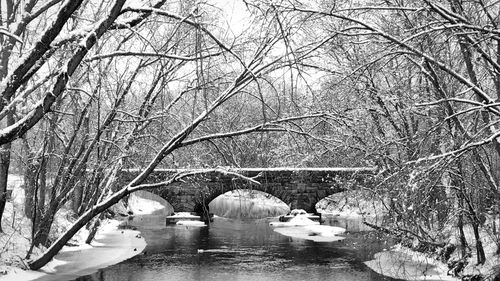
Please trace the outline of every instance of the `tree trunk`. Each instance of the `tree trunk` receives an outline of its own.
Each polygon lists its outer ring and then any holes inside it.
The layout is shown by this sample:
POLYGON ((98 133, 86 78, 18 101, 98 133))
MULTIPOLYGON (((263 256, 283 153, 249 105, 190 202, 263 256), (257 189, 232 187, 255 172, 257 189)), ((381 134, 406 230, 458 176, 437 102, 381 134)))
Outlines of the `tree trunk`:
POLYGON ((36 175, 36 169, 37 171, 36 165, 33 164, 32 160, 28 159, 23 178, 24 178, 24 189, 25 193, 24 206, 24 213, 26 217, 31 218, 33 214, 34 196, 35 181, 36 175))
POLYGON ((77 183, 77 184, 73 191, 72 202, 71 200, 72 209, 75 214, 79 214, 80 206, 82 205, 83 191, 84 187, 83 183, 77 183))
MULTIPOLYGON (((3 220, 3 216, 7 199, 7 194, 8 176, 10 163, 11 147, 11 143, 7 143, 0 147, 0 234, 3 230, 1 224, 3 220)), ((6 127, 14 124, 13 113, 9 111, 7 115, 6 127)))
POLYGON ((56 211, 54 207, 52 206, 47 209, 47 210, 41 217, 38 224, 38 230, 37 230, 33 239, 32 244, 35 246, 49 246, 49 235, 56 211))
POLYGON ((484 250, 480 236, 479 231, 479 224, 475 222, 473 223, 472 223, 474 234, 476 242, 477 263, 479 265, 481 265, 485 263, 486 259, 484 250))
MULTIPOLYGON (((4 232, 3 231, 2 226, 3 216, 6 204, 8 173, 10 162, 10 155, 11 143, 0 146, 0 233, 4 232)), ((9 50, 1 51, 0 70, 0 83, 7 76, 8 72, 10 52, 9 50)), ((13 2, 6 1, 7 11, 5 23, 8 26, 12 20, 11 15, 13 8, 13 2)), ((9 38, 4 38, 4 36, 0 34, 0 45, 3 47, 10 44, 7 43, 10 42, 9 38)), ((13 117, 12 112, 8 112, 7 117, 6 127, 13 124, 13 117)))
POLYGON ((92 225, 89 230, 89 234, 85 242, 86 244, 90 244, 94 238, 96 234, 98 229, 100 226, 101 222, 104 217, 104 213, 101 213, 98 217, 92 224, 92 225))
POLYGON ((463 213, 462 211, 464 207, 463 204, 463 199, 459 197, 459 201, 458 205, 460 210, 458 213, 457 227, 459 231, 459 239, 460 241, 461 255, 463 259, 467 254, 467 252, 468 244, 465 235, 463 227, 463 213))
POLYGON ((43 156, 40 164, 39 171, 37 178, 38 182, 38 194, 37 213, 38 211, 37 217, 40 218, 43 214, 45 211, 46 192, 47 182, 47 164, 48 158, 47 156, 43 156))
POLYGON ((10 143, 1 146, 0 149, 0 234, 3 230, 1 224, 3 220, 3 215, 6 203, 7 197, 7 190, 8 174, 10 162, 10 148, 11 146, 10 143))
POLYGON ((455 172, 451 173, 452 181, 451 185, 456 187, 460 190, 456 190, 455 193, 457 200, 457 210, 458 208, 457 217, 457 227, 459 231, 459 235, 461 254, 464 258, 467 254, 468 244, 465 235, 463 227, 464 227, 464 222, 463 220, 465 207, 464 196, 463 192, 465 192, 465 187, 463 181, 461 177, 462 173, 462 165, 460 161, 457 162, 457 167, 455 172))

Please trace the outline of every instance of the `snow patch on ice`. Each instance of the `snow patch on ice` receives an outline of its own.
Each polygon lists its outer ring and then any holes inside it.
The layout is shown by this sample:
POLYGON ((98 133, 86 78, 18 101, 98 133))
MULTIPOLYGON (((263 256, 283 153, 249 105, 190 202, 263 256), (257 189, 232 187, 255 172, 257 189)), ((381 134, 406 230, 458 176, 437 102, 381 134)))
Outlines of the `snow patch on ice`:
POLYGON ((202 221, 194 221, 182 220, 177 222, 176 221, 176 225, 193 226, 197 226, 202 227, 207 225, 202 221))
POLYGON ((333 236, 344 233, 346 229, 339 227, 332 226, 326 225, 309 225, 304 227, 313 234, 316 235, 328 237, 329 236, 333 236))
POLYGON ((295 226, 291 227, 282 227, 274 229, 274 231, 283 235, 288 236, 292 238, 296 238, 300 239, 309 240, 317 242, 330 242, 339 241, 344 239, 344 237, 334 235, 330 234, 325 235, 325 233, 312 231, 308 227, 300 226, 295 226))
POLYGON ((287 222, 270 222, 270 225, 274 227, 289 227, 298 226, 315 225, 319 225, 320 223, 316 221, 314 221, 308 218, 307 215, 297 215, 291 219, 287 222))
POLYGON ((338 241, 345 238, 337 235, 345 232, 344 228, 325 225, 320 225, 320 223, 312 220, 307 217, 307 215, 297 215, 291 219, 287 222, 271 222, 270 225, 274 227, 274 231, 283 235, 295 238, 310 240, 317 242, 331 242, 338 241))
POLYGON ((177 212, 175 213, 174 214, 170 216, 173 217, 179 217, 194 218, 198 218, 199 216, 191 214, 190 212, 177 212))

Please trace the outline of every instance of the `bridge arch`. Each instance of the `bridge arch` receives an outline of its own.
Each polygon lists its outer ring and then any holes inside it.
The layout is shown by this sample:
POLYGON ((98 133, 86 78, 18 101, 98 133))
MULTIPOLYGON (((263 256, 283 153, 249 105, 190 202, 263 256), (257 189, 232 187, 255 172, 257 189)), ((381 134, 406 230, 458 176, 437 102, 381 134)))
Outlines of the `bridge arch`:
POLYGON ((245 218, 258 219, 268 217, 272 217, 284 215, 290 212, 289 206, 284 202, 278 198, 270 194, 255 190, 238 189, 223 194, 210 201, 209 206, 210 213, 219 216, 229 218, 245 218))
POLYGON ((164 215, 168 215, 174 212, 173 206, 166 200, 160 196, 152 192, 146 190, 142 190, 134 193, 128 196, 127 201, 128 209, 135 214, 147 214, 164 215))

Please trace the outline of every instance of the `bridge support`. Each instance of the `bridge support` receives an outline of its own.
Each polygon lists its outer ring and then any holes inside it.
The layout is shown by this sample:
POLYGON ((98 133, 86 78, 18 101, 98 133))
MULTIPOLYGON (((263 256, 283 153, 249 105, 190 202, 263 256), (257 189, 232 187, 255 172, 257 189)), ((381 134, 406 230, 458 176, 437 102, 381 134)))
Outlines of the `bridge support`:
POLYGON ((195 206, 194 211, 199 217, 200 215, 201 220, 205 222, 213 222, 213 214, 209 212, 209 208, 208 204, 202 204, 200 203, 195 206))
MULTIPOLYGON (((193 212, 201 215, 208 220, 208 203, 220 195, 232 190, 239 189, 258 190, 274 196, 286 203, 292 209, 302 209, 311 213, 316 213, 315 205, 320 200, 332 194, 344 191, 346 187, 353 188, 357 185, 368 185, 376 169, 367 167, 365 168, 253 168, 231 169, 231 172, 240 174, 254 179, 260 182, 260 185, 254 184, 236 177, 234 175, 214 172, 199 174, 190 178, 185 182, 172 184, 150 190, 155 194, 159 195, 171 204, 176 212, 193 212)), ((182 170, 164 170, 156 170, 146 179, 146 183, 153 183, 162 182, 171 177, 182 170)), ((121 171, 118 182, 127 182, 134 178, 140 171, 135 170, 121 171)))

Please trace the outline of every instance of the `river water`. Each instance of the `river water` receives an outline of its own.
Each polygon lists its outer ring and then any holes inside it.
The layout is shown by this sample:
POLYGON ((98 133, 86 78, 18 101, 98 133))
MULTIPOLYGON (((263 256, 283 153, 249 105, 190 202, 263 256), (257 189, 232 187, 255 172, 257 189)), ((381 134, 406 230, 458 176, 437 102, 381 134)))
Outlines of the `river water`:
POLYGON ((339 280, 343 281, 384 280, 394 280, 380 275, 369 269, 363 262, 371 259, 375 253, 388 248, 389 244, 375 233, 364 230, 359 220, 332 218, 327 219, 327 224, 348 228, 344 240, 324 243, 289 237, 276 232, 269 226, 269 222, 277 219, 235 220, 216 217, 213 223, 208 227, 176 226, 166 226, 164 216, 136 216, 126 224, 139 228, 148 245, 143 253, 121 263, 100 270, 96 273, 75 279, 77 281, 113 281, 208 280, 268 280, 272 281, 285 280, 339 280))

